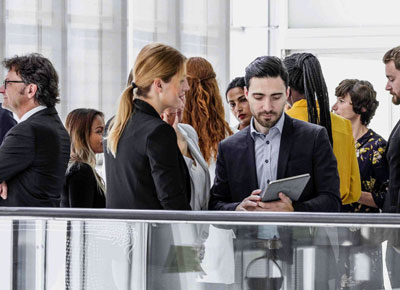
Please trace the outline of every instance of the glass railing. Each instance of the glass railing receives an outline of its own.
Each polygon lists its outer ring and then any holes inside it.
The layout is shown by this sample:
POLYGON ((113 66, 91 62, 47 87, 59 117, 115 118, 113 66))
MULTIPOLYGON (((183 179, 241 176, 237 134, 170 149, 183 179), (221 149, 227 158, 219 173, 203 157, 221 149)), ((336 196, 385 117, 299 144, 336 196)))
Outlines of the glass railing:
POLYGON ((149 211, 22 208, 1 208, 0 213, 0 290, 22 289, 26 290, 79 289, 105 289, 110 290, 141 289, 162 290, 197 289, 317 289, 395 289, 400 287, 400 229, 400 216, 383 214, 262 213, 149 211))

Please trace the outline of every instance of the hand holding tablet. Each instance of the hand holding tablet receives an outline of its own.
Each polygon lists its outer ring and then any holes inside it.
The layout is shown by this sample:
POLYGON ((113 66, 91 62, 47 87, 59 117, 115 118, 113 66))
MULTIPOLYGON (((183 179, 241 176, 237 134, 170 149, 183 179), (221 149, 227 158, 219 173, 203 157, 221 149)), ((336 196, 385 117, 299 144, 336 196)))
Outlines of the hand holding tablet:
POLYGON ((302 193, 310 178, 310 174, 305 174, 281 179, 273 181, 269 183, 267 188, 262 191, 260 195, 262 201, 265 202, 279 200, 279 192, 283 193, 287 196, 293 201, 297 201, 300 197, 302 193))

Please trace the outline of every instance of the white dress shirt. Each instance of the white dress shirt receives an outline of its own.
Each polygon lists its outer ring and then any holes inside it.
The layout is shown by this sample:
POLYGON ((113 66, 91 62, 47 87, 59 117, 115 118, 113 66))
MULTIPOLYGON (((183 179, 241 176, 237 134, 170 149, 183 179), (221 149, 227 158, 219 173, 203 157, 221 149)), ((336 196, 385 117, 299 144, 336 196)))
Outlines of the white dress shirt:
POLYGON ((26 120, 31 116, 36 113, 47 108, 48 107, 40 105, 30 110, 23 115, 20 119, 15 115, 16 118, 15 118, 18 123, 20 123, 26 120))

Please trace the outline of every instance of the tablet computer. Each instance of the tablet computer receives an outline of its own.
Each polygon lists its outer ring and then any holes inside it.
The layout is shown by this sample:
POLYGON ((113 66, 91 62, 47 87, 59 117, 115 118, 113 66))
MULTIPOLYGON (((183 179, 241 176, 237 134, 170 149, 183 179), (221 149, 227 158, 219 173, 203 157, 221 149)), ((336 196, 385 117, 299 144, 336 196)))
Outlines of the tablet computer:
POLYGON ((262 201, 266 202, 270 201, 279 200, 279 192, 283 192, 285 194, 293 201, 297 201, 300 197, 302 193, 310 178, 310 174, 309 173, 296 176, 281 179, 270 182, 265 190, 262 191, 260 195, 262 201))

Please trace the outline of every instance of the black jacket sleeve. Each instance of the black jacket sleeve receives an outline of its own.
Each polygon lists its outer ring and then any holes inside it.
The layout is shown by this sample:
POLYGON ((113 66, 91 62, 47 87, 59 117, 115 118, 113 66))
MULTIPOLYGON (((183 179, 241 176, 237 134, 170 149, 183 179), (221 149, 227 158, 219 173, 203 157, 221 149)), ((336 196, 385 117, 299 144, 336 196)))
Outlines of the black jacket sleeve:
POLYGON ((28 168, 33 161, 35 157, 35 138, 32 130, 26 122, 24 122, 19 124, 10 131, 4 140, 2 145, 0 147, 0 182, 9 180, 10 179, 25 169, 28 168))
POLYGON ((389 182, 388 193, 385 201, 384 212, 400 212, 400 198, 399 200, 400 192, 400 135, 398 129, 392 136, 388 150, 387 154, 388 158, 389 170, 389 182))
POLYGON ((188 194, 185 186, 187 186, 186 182, 188 179, 186 165, 177 144, 177 138, 174 129, 168 124, 166 123, 158 127, 148 136, 147 145, 147 157, 148 155, 152 175, 156 189, 158 198, 164 209, 173 210, 191 210, 190 203, 190 191, 188 194))
POLYGON ((217 158, 214 184, 211 189, 210 194, 209 206, 209 210, 219 210, 232 211, 236 209, 240 202, 232 202, 232 196, 230 191, 229 182, 227 174, 225 160, 223 151, 223 147, 220 142, 218 149, 218 154, 217 158))
POLYGON ((83 163, 78 165, 78 168, 69 174, 67 181, 68 182, 67 186, 68 190, 69 203, 69 207, 91 208, 93 207, 97 186, 95 177, 93 171, 89 165, 83 163))
POLYGON ((293 205, 295 211, 320 212, 339 212, 341 207, 340 190, 340 183, 337 168, 337 162, 335 157, 325 128, 321 128, 316 135, 314 142, 312 159, 313 167, 313 171, 312 175, 316 193, 316 197, 315 197, 303 202, 294 202, 293 205))

